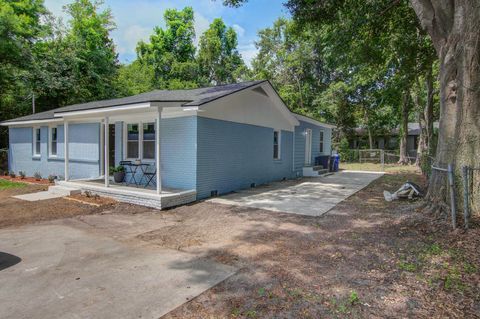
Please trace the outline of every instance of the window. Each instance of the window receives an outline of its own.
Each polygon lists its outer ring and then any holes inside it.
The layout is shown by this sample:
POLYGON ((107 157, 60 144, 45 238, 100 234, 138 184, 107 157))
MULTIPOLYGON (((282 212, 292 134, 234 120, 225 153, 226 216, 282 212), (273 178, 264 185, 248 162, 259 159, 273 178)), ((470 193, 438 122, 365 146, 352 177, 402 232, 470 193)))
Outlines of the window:
POLYGON ((276 159, 280 159, 280 131, 275 130, 273 133, 273 158, 276 159))
POLYGON ((144 123, 143 126, 143 159, 154 159, 155 157, 155 123, 144 123))
POLYGON ((139 158, 139 125, 137 124, 127 124, 127 158, 135 159, 139 158))
POLYGON ((148 123, 135 123, 127 124, 126 129, 126 158, 131 159, 138 159, 155 160, 155 122, 150 122, 148 123))
POLYGON ((40 128, 34 128, 34 155, 36 156, 40 156, 41 152, 41 132, 40 128))
POLYGON ((321 130, 320 133, 319 148, 319 152, 322 153, 324 152, 324 131, 321 130))
POLYGON ((57 156, 57 127, 51 127, 50 130, 50 156, 57 156))

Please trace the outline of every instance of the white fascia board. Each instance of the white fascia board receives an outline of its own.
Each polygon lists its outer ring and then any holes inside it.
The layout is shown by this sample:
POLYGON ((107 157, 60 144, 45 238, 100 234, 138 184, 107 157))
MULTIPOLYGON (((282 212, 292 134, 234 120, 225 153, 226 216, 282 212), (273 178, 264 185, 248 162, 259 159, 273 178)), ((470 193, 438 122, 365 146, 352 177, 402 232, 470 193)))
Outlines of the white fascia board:
POLYGON ((151 107, 151 103, 149 102, 147 103, 142 103, 134 104, 119 106, 114 106, 101 108, 82 110, 76 111, 64 112, 54 113, 55 118, 56 117, 76 116, 81 115, 92 115, 108 113, 115 113, 115 112, 128 110, 145 109, 151 107))
POLYGON ((294 114, 295 117, 299 120, 315 125, 333 129, 337 127, 334 125, 323 123, 308 117, 298 114, 294 114))
POLYGON ((33 120, 19 121, 5 122, 0 124, 2 126, 28 126, 42 124, 46 124, 59 122, 63 122, 63 119, 57 118, 53 119, 33 120))

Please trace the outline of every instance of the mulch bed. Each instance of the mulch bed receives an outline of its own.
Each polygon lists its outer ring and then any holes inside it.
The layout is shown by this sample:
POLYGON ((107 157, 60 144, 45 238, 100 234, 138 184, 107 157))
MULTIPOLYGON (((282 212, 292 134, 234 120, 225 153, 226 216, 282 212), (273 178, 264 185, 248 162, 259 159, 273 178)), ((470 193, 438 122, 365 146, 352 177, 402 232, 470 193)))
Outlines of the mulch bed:
POLYGON ((77 195, 73 197, 79 200, 67 200, 63 198, 58 198, 32 202, 20 200, 11 196, 48 190, 48 185, 34 184, 28 184, 23 187, 11 188, 0 191, 0 228, 30 224, 38 222, 90 214, 101 213, 105 210, 115 208, 118 204, 114 201, 103 197, 93 198, 95 197, 88 198, 82 195, 77 195), (92 205, 86 201, 97 204, 92 205))

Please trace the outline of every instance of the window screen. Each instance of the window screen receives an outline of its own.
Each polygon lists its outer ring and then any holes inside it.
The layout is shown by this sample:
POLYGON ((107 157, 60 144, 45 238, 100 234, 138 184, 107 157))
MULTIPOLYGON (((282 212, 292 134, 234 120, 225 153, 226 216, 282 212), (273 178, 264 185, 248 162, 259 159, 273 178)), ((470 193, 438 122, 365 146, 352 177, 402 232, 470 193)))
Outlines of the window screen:
POLYGON ((128 124, 127 127, 127 158, 135 159, 139 158, 139 125, 137 124, 128 124))
POLYGON ((154 159, 155 157, 155 123, 144 123, 143 126, 143 159, 154 159))

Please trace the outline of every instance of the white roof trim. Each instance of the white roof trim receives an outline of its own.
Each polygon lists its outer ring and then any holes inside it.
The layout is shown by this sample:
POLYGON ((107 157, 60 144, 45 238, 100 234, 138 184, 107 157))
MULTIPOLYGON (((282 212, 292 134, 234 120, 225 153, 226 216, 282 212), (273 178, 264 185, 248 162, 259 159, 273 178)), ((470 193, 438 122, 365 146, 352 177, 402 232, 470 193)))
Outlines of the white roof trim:
POLYGON ((335 125, 323 123, 308 117, 298 114, 293 114, 297 119, 311 124, 321 126, 326 128, 330 128, 332 129, 337 127, 335 125))
POLYGON ((148 108, 152 105, 149 101, 148 103, 141 103, 119 106, 114 106, 83 110, 66 112, 62 112, 54 113, 54 117, 58 118, 59 117, 71 116, 82 115, 89 115, 103 113, 112 113, 120 111, 129 110, 148 108))
POLYGON ((44 119, 42 120, 35 120, 19 121, 5 122, 0 124, 2 126, 11 126, 24 125, 37 124, 48 123, 59 122, 63 122, 63 119, 44 119))

